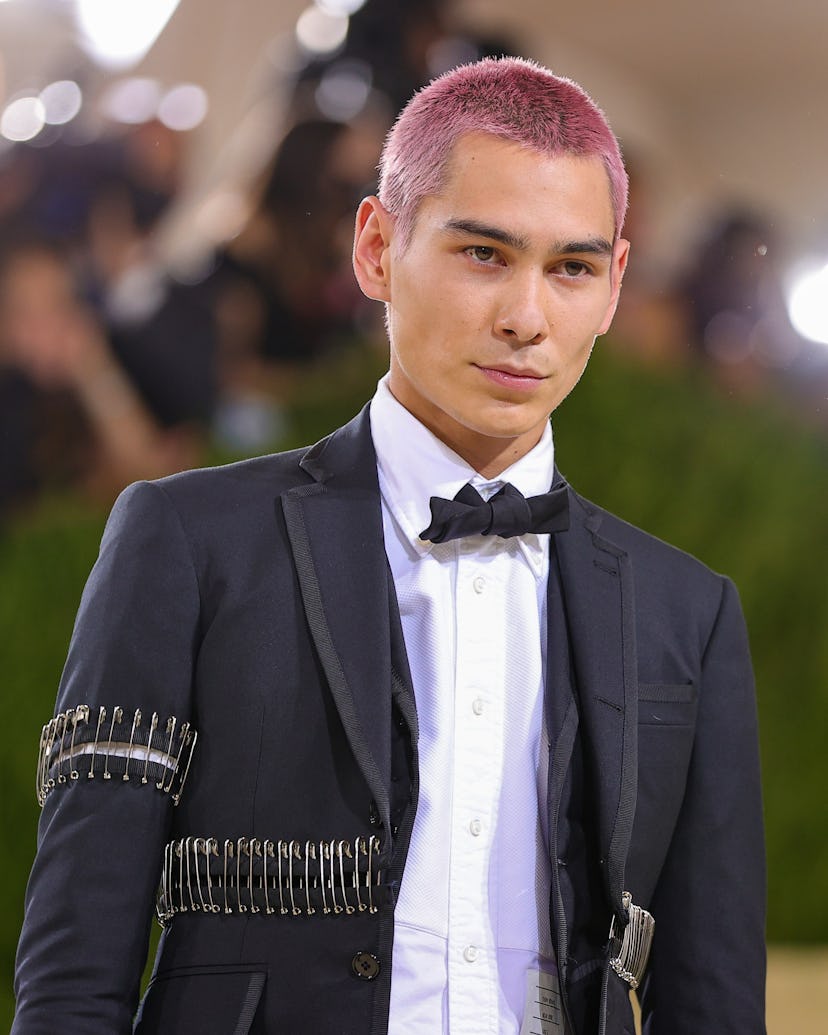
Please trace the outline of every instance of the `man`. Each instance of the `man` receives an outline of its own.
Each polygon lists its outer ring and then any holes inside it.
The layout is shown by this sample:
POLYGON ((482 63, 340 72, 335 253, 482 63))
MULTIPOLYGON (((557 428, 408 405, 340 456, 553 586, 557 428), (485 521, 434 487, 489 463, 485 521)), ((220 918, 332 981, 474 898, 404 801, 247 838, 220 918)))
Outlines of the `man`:
POLYGON ((362 202, 357 217, 353 264, 362 291, 385 304, 392 359, 373 401, 354 421, 311 449, 134 486, 117 503, 81 606, 54 719, 44 728, 38 777, 44 815, 19 953, 17 1034, 130 1030, 156 886, 165 932, 136 1028, 140 1032, 633 1033, 629 990, 640 983, 645 1030, 658 1035, 763 1033, 763 854, 753 691, 744 625, 730 582, 580 498, 555 471, 549 414, 572 389, 616 306, 629 245, 621 238, 627 184, 618 147, 601 113, 577 86, 527 62, 503 59, 460 68, 435 81, 409 103, 386 142, 379 194, 362 202))

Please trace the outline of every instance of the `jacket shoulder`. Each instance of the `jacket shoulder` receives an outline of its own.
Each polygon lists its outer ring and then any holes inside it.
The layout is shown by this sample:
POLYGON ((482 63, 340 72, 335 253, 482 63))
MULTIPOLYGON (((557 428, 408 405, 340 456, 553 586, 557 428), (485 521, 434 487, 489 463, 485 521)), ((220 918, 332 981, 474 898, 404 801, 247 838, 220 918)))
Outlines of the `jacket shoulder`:
POLYGON ((717 597, 721 594, 724 576, 714 571, 699 558, 634 525, 611 512, 574 492, 575 506, 582 509, 585 521, 598 541, 604 541, 629 555, 638 576, 658 579, 668 588, 682 586, 686 592, 696 590, 701 594, 711 593, 717 597))

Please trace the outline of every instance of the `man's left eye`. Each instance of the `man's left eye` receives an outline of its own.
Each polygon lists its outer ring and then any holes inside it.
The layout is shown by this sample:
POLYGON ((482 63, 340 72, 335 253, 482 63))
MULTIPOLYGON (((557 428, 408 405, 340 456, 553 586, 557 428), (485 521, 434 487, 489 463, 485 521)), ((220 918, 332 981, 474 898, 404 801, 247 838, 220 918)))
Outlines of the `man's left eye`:
POLYGON ((490 263, 495 256, 495 249, 490 246, 471 246, 466 250, 470 256, 479 262, 490 263))

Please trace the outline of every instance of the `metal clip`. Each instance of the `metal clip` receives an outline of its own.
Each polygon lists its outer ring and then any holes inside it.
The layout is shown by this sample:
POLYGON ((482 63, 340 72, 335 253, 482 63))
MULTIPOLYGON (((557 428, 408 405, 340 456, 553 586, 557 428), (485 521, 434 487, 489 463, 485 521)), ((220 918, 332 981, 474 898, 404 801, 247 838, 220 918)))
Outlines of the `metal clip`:
POLYGON ((621 944, 619 954, 614 958, 610 959, 609 964, 616 973, 634 989, 638 988, 645 971, 653 939, 655 922, 653 916, 642 908, 633 904, 631 893, 622 892, 622 905, 628 912, 628 921, 620 938, 616 929, 616 917, 613 916, 610 929, 610 940, 620 940, 621 944))

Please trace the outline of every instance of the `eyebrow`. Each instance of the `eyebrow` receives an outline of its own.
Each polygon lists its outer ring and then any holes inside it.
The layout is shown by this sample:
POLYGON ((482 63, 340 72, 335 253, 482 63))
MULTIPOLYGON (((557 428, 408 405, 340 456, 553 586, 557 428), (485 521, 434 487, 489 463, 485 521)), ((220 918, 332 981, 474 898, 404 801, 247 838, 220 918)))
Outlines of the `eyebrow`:
MULTIPOLYGON (((529 251, 530 243, 527 238, 495 226, 471 219, 449 219, 442 228, 452 234, 483 237, 496 241, 518 251, 529 251)), ((552 243, 549 249, 550 254, 584 254, 611 255, 613 251, 613 244, 605 238, 597 236, 581 240, 559 240, 552 243)))

